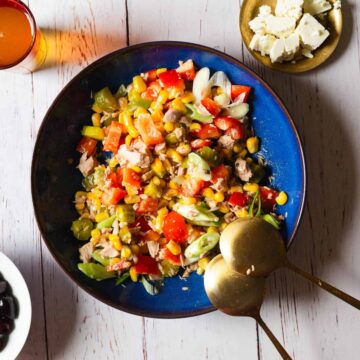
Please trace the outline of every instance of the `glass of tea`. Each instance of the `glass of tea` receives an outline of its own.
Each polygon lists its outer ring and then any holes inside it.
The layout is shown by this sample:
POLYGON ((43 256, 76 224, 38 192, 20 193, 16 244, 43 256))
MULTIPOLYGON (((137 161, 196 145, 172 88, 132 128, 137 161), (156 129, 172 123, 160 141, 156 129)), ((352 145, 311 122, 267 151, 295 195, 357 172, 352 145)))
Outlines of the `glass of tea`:
POLYGON ((31 72, 43 64, 46 56, 46 44, 43 36, 36 25, 35 19, 29 8, 25 4, 19 0, 0 0, 0 70, 9 69, 27 73, 31 72))

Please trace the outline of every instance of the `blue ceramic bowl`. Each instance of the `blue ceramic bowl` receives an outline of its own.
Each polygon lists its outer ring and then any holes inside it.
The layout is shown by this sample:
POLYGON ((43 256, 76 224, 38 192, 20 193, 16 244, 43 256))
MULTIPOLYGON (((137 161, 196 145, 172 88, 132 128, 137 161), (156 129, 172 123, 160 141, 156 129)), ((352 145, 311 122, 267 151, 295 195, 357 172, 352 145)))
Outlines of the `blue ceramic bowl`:
POLYGON ((203 277, 193 274, 185 281, 178 278, 167 279, 160 295, 151 297, 144 290, 141 284, 127 283, 125 288, 121 286, 115 287, 113 280, 98 282, 89 279, 77 270, 79 244, 73 237, 69 229, 72 220, 78 216, 72 205, 74 193, 81 188, 81 175, 75 166, 79 157, 74 148, 80 139, 80 130, 83 125, 87 124, 91 116, 91 92, 98 90, 105 86, 115 89, 121 84, 130 83, 134 75, 158 67, 176 68, 179 60, 193 59, 198 67, 208 66, 212 71, 223 70, 234 84, 250 85, 253 89, 253 95, 251 101, 251 119, 257 135, 261 138, 261 153, 269 165, 273 176, 272 185, 287 192, 290 201, 278 211, 286 216, 284 235, 288 247, 297 229, 303 209, 305 193, 305 168, 303 154, 298 134, 289 114, 280 100, 266 83, 241 63, 230 56, 206 47, 192 44, 176 42, 156 42, 133 46, 116 51, 98 60, 79 73, 61 92, 48 111, 39 132, 34 152, 32 168, 32 193, 36 217, 43 237, 50 251, 61 266, 79 286, 100 300, 114 307, 127 312, 148 317, 171 318, 192 316, 206 313, 214 310, 204 290, 203 277), (74 164, 69 163, 69 159, 74 159, 74 164))

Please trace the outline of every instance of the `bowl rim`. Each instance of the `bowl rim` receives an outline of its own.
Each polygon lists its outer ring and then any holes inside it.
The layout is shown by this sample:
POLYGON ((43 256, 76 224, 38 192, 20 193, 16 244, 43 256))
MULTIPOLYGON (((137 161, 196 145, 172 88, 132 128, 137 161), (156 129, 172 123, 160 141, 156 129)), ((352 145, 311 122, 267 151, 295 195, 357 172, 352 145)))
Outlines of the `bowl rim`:
POLYGON ((39 128, 33 152, 31 170, 31 190, 33 206, 36 220, 42 238, 51 254, 57 263, 68 276, 83 290, 98 300, 116 309, 135 315, 152 318, 170 319, 191 317, 206 314, 217 310, 213 305, 205 309, 180 312, 172 314, 168 312, 149 313, 149 311, 129 309, 125 307, 108 300, 103 296, 96 293, 77 280, 70 271, 66 269, 52 251, 51 244, 46 237, 46 230, 41 226, 40 219, 40 213, 36 206, 35 183, 35 168, 41 135, 50 118, 50 114, 64 96, 70 86, 101 63, 105 62, 109 59, 143 48, 160 47, 168 46, 173 47, 182 47, 200 50, 210 53, 227 61, 241 68, 250 74, 264 86, 271 94, 284 113, 290 125, 295 136, 298 149, 300 156, 302 171, 302 181, 303 185, 302 190, 301 204, 297 216, 296 222, 287 244, 287 250, 291 246, 301 221, 305 204, 307 184, 307 178, 305 158, 302 145, 298 131, 294 122, 289 112, 281 99, 271 87, 256 73, 243 63, 232 56, 210 47, 189 42, 175 41, 152 41, 124 47, 114 51, 99 58, 83 69, 68 82, 55 98, 47 111, 39 128))

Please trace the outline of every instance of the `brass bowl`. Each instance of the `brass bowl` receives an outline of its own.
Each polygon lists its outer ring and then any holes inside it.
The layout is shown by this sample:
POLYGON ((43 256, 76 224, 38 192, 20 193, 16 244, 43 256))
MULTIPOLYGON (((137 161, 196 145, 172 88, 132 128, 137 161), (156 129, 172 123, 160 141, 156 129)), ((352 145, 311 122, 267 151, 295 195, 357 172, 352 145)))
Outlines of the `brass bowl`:
MULTIPOLYGON (((269 56, 263 56, 258 52, 250 49, 249 45, 254 34, 248 24, 258 13, 258 8, 263 5, 269 5, 274 12, 277 0, 243 0, 240 13, 240 29, 243 40, 248 50, 254 58, 266 66, 279 71, 290 73, 299 73, 311 70, 319 66, 327 60, 334 52, 338 44, 342 31, 343 24, 341 8, 329 10, 326 26, 330 33, 330 35, 321 47, 313 52, 314 58, 303 58, 296 60, 296 63, 287 62, 281 63, 272 63, 269 56)), ((333 4, 336 0, 328 0, 333 4)))

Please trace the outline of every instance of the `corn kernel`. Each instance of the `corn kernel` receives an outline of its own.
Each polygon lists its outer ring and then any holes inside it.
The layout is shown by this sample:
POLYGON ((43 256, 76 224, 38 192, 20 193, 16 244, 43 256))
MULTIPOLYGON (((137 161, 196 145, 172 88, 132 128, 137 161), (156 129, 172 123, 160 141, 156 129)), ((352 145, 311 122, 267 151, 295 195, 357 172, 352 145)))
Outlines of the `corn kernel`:
POLYGON ((195 101, 195 98, 192 92, 185 91, 184 95, 181 96, 180 100, 185 104, 187 104, 195 101))
POLYGON ((183 103, 179 98, 177 98, 173 100, 171 104, 173 108, 174 109, 181 112, 181 113, 186 114, 187 110, 187 109, 183 103))
POLYGON ((91 237, 100 237, 101 233, 102 232, 98 229, 93 229, 91 232, 91 237))
POLYGON ((138 255, 139 255, 140 251, 140 249, 139 245, 135 244, 131 244, 133 245, 130 245, 130 248, 133 254, 138 255))
POLYGON ((133 86, 135 90, 136 91, 140 93, 141 93, 147 90, 147 86, 142 77, 138 75, 138 76, 133 77, 133 86))
POLYGON ((161 208, 157 211, 158 216, 159 215, 166 216, 168 213, 168 209, 165 207, 161 208))
POLYGON ((275 200, 278 205, 285 205, 287 203, 288 197, 286 193, 282 191, 278 194, 278 195, 275 200))
POLYGON ((137 195, 133 195, 131 196, 125 196, 124 201, 127 204, 134 204, 139 202, 140 201, 140 197, 137 195))
POLYGON ((141 97, 139 92, 135 90, 134 86, 133 88, 132 86, 128 92, 128 98, 130 102, 133 101, 139 100, 141 97))
POLYGON ((208 257, 205 257, 201 259, 198 262, 199 268, 203 269, 201 270, 206 270, 207 265, 209 264, 210 260, 208 257))
POLYGON ((246 149, 243 149, 240 153, 240 157, 244 159, 246 157, 247 153, 248 153, 246 149))
POLYGON ((220 226, 221 231, 222 231, 227 227, 227 223, 226 222, 222 222, 220 226))
POLYGON ((125 112, 124 111, 123 119, 123 123, 125 126, 129 134, 134 138, 136 138, 139 134, 136 128, 134 127, 133 122, 132 116, 129 113, 125 112))
POLYGON ((124 111, 126 108, 128 104, 127 98, 125 97, 121 97, 121 99, 120 97, 118 101, 119 103, 120 111, 124 111))
POLYGON ((165 168, 168 172, 171 170, 172 170, 172 166, 168 159, 165 159, 163 162, 163 164, 165 168))
POLYGON ((111 259, 110 260, 109 266, 110 265, 111 266, 116 264, 120 262, 122 260, 118 258, 113 258, 111 259))
POLYGON ((101 117, 99 113, 94 113, 93 112, 91 120, 92 119, 93 126, 98 127, 102 126, 101 125, 101 117))
POLYGON ((78 191, 75 193, 75 197, 77 198, 80 197, 84 197, 86 198, 88 193, 84 191, 78 191))
POLYGON ((137 173, 141 173, 142 171, 142 169, 138 166, 134 165, 130 165, 129 168, 130 168, 137 173))
POLYGON ((232 186, 229 191, 230 191, 231 194, 235 192, 243 192, 243 190, 242 186, 238 185, 239 186, 232 186))
POLYGON ((170 240, 167 244, 166 246, 169 251, 174 255, 179 255, 181 252, 181 248, 179 244, 172 240, 170 240))
POLYGON ((147 110, 146 109, 142 107, 138 107, 135 111, 134 113, 134 117, 136 117, 136 119, 139 115, 144 114, 148 114, 147 110))
POLYGON ((157 108, 155 109, 157 110, 154 110, 151 116, 155 124, 159 124, 163 122, 162 121, 164 116, 164 114, 161 109, 157 108))
POLYGON ((93 200, 92 202, 96 209, 97 210, 99 211, 100 210, 102 205, 101 200, 97 198, 98 199, 93 200))
POLYGON ((237 144, 236 143, 233 147, 233 152, 236 153, 240 153, 242 151, 242 147, 237 144))
POLYGON ((134 138, 136 138, 139 134, 137 130, 134 126, 130 126, 129 128, 128 126, 128 131, 130 135, 134 138))
POLYGON ((223 202, 225 197, 224 198, 224 193, 222 192, 217 192, 214 196, 214 201, 219 202, 223 202))
POLYGON ((201 129, 201 125, 198 123, 192 123, 189 128, 190 128, 190 131, 196 131, 201 129))
POLYGON ((156 70, 156 74, 158 75, 162 73, 167 71, 167 68, 159 68, 156 70))
POLYGON ((98 223, 108 218, 109 216, 108 212, 106 211, 99 213, 95 215, 95 221, 98 223))
MULTIPOLYGON (((178 196, 179 192, 179 191, 174 189, 170 189, 166 191, 164 195, 164 198, 171 199, 173 197, 174 197, 178 196)), ((172 208, 170 203, 169 202, 169 207, 172 208)))
POLYGON ((243 208, 239 210, 235 213, 238 218, 244 218, 248 217, 248 211, 244 208, 243 208))
POLYGON ((204 272, 204 270, 203 269, 199 267, 196 272, 197 272, 198 275, 202 275, 204 272))
POLYGON ((165 122, 164 125, 164 130, 168 133, 172 132, 175 128, 175 124, 171 122, 165 122))
POLYGON ((157 104, 161 104, 161 105, 165 104, 168 99, 169 93, 167 90, 161 90, 159 93, 158 98, 157 96, 156 102, 157 104))
POLYGON ((125 144, 128 146, 130 146, 133 139, 134 138, 130 135, 127 135, 125 138, 125 144))
POLYGON ((254 154, 254 153, 258 152, 259 148, 259 139, 256 137, 249 137, 246 142, 247 148, 250 154, 254 154))
POLYGON ((108 238, 111 243, 114 242, 119 241, 120 239, 119 235, 114 234, 110 234, 109 233, 108 238))
POLYGON ((219 95, 220 95, 224 93, 223 89, 222 89, 219 85, 216 90, 218 96, 219 95))
POLYGON ((230 207, 225 204, 222 204, 219 209, 220 212, 226 214, 228 212, 229 212, 230 209, 228 208, 230 207))
POLYGON ((255 193, 259 190, 259 185, 255 183, 247 183, 245 184, 244 184, 243 188, 246 192, 250 192, 255 193))
POLYGON ((173 149, 168 149, 166 155, 167 153, 167 157, 171 159, 173 162, 178 163, 182 163, 183 159, 182 156, 173 149))
POLYGON ((174 99, 180 96, 181 95, 182 95, 183 90, 178 88, 172 87, 169 92, 169 99, 174 99))
POLYGON ((133 282, 137 282, 138 280, 138 273, 137 275, 136 270, 134 266, 131 266, 129 272, 130 277, 133 282))
POLYGON ((194 197, 185 197, 183 200, 184 204, 187 205, 193 205, 197 203, 197 199, 194 197))
POLYGON ((209 228, 208 226, 207 232, 210 233, 218 233, 218 228, 214 226, 210 226, 209 228))
POLYGON ((101 198, 103 194, 103 190, 102 192, 99 188, 94 188, 92 191, 94 195, 98 198, 101 198))
POLYGON ((109 162, 109 167, 113 169, 118 165, 118 160, 114 157, 110 159, 109 162))
POLYGON ((150 106, 150 108, 153 112, 158 111, 162 111, 163 109, 163 105, 159 104, 155 101, 153 101, 150 106))
POLYGON ((90 216, 89 212, 83 212, 80 217, 82 219, 89 219, 90 217, 90 216))
POLYGON ((79 203, 75 204, 75 209, 79 211, 83 210, 85 208, 85 204, 83 203, 79 203))
POLYGON ((202 192, 202 194, 203 196, 212 200, 214 199, 214 192, 212 188, 209 187, 205 188, 202 192))
POLYGON ((174 181, 170 181, 169 184, 169 188, 171 189, 178 190, 179 188, 179 187, 174 181))
POLYGON ((128 245, 124 245, 121 251, 121 258, 129 258, 132 254, 130 247, 128 245))
POLYGON ((92 107, 92 110, 97 113, 102 113, 103 110, 96 104, 95 103, 92 107))
POLYGON ((99 243, 100 237, 91 237, 90 242, 95 246, 99 243))

